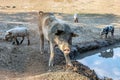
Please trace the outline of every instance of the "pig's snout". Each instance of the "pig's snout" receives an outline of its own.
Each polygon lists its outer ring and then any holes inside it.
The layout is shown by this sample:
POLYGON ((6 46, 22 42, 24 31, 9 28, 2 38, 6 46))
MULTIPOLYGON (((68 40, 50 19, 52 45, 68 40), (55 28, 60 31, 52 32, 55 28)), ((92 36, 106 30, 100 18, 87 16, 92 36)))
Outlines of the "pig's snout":
POLYGON ((58 46, 62 52, 66 55, 68 55, 71 51, 71 46, 66 42, 64 42, 58 45, 58 46))
POLYGON ((70 48, 64 48, 64 50, 63 50, 65 54, 69 54, 70 52, 70 48))

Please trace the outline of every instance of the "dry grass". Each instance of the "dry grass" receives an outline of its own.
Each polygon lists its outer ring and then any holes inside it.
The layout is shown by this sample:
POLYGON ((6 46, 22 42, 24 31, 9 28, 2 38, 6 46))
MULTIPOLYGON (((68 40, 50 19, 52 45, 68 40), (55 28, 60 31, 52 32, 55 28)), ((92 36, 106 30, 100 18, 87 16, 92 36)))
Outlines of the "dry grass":
POLYGON ((120 14, 120 1, 118 0, 0 0, 0 4, 1 2, 0 6, 16 6, 16 8, 12 9, 14 8, 5 8, 0 10, 1 11, 8 11, 12 12, 16 11, 14 12, 18 11, 20 12, 23 11, 21 12, 28 11, 37 11, 41 10, 46 11, 58 12, 65 13, 92 13, 107 14, 105 13, 112 14, 118 14, 116 15, 120 14))

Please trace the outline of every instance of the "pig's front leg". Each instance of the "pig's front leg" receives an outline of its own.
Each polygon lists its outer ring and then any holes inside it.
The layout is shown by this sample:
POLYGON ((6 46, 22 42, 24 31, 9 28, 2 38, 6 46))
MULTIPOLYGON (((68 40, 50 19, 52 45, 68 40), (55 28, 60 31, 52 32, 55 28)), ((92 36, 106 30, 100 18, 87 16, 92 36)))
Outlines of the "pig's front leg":
POLYGON ((44 52, 44 37, 43 33, 40 33, 40 53, 43 54, 44 52))
POLYGON ((108 34, 108 33, 106 33, 105 36, 106 39, 108 34))
POLYGON ((49 67, 52 66, 53 66, 54 56, 54 47, 55 47, 53 43, 51 41, 50 44, 50 54, 49 63, 49 67))
POLYGON ((111 32, 111 35, 113 39, 114 37, 114 32, 111 32))
POLYGON ((65 54, 64 52, 64 56, 66 61, 66 65, 71 66, 73 66, 70 59, 69 54, 65 54))

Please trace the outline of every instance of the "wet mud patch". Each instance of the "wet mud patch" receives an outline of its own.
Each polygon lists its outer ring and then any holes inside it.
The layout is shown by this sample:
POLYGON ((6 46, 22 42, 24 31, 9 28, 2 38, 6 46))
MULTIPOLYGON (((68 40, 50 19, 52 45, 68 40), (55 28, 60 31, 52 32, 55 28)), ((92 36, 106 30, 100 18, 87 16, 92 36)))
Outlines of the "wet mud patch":
POLYGON ((97 75, 94 70, 92 70, 88 67, 83 64, 82 64, 75 60, 72 60, 72 62, 73 66, 67 66, 65 60, 64 55, 60 52, 58 52, 60 51, 56 49, 57 51, 55 51, 59 54, 55 54, 54 62, 54 66, 50 68, 49 67, 48 73, 50 69, 50 72, 62 72, 60 71, 65 72, 72 72, 77 73, 86 77, 89 79, 94 80, 99 80, 100 79, 97 75))
MULTIPOLYGON (((97 75, 94 70, 92 70, 88 67, 82 64, 77 61, 72 61, 73 67, 67 66, 65 66, 65 62, 63 62, 65 61, 61 62, 58 64, 54 65, 54 68, 53 66, 51 70, 50 71, 51 72, 58 72, 58 73, 62 71, 63 73, 66 72, 72 72, 76 74, 77 73, 81 75, 86 77, 91 80, 100 80, 100 79, 97 75)), ((60 60, 61 60, 61 59, 60 58, 60 60)), ((49 71, 48 71, 48 72, 49 72, 49 71)))
POLYGON ((109 38, 107 39, 103 39, 95 40, 90 42, 80 43, 74 46, 77 48, 78 52, 84 52, 96 49, 108 46, 112 45, 119 42, 120 40, 119 36, 118 38, 112 38, 114 39, 109 38))

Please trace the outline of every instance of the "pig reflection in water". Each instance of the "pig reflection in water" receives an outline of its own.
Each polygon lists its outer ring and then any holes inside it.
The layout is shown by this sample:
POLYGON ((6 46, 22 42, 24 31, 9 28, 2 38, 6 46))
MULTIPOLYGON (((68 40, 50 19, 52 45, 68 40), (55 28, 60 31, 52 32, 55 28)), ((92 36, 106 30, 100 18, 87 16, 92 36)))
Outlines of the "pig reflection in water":
POLYGON ((113 49, 109 49, 109 50, 104 51, 103 50, 99 56, 101 57, 108 58, 113 57, 114 54, 113 49))
POLYGON ((69 55, 71 51, 72 39, 72 37, 76 37, 77 35, 78 34, 74 34, 71 30, 70 26, 67 24, 63 22, 62 21, 55 18, 54 14, 40 11, 39 14, 39 24, 40 40, 40 51, 42 55, 44 52, 44 38, 45 38, 49 41, 50 47, 50 53, 49 66, 53 66, 54 52, 55 46, 59 46, 57 47, 63 52, 66 62, 67 65, 72 66, 72 65, 69 55))

